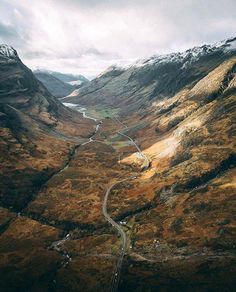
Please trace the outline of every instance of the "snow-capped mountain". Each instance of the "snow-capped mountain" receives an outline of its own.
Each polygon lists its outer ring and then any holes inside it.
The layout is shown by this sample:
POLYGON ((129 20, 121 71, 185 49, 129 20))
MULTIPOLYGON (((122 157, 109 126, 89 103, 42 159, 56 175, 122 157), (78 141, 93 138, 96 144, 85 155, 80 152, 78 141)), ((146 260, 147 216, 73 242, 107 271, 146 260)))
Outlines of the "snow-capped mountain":
POLYGON ((183 52, 179 52, 161 55, 155 55, 149 58, 145 59, 141 59, 137 61, 133 64, 130 66, 140 67, 148 65, 152 65, 164 63, 173 63, 171 62, 181 63, 179 62, 185 63, 189 65, 197 61, 202 57, 209 54, 220 52, 229 53, 232 51, 236 50, 236 38, 233 38, 218 42, 211 45, 205 45, 197 47, 194 47, 183 52))
POLYGON ((15 49, 8 45, 4 44, 0 44, 0 58, 13 59, 19 59, 18 55, 15 49))
POLYGON ((232 38, 221 42, 210 45, 205 45, 189 49, 184 52, 180 52, 163 55, 156 55, 149 58, 140 60, 126 67, 122 67, 118 65, 111 66, 95 79, 90 82, 89 86, 84 86, 71 94, 68 102, 77 102, 80 104, 94 104, 96 103, 117 105, 118 107, 122 107, 124 111, 128 108, 123 105, 134 103, 129 109, 136 110, 139 108, 147 107, 157 100, 162 100, 171 98, 174 94, 180 90, 191 87, 204 77, 221 63, 226 60, 236 55, 236 38, 232 38))
POLYGON ((125 66, 117 63, 110 66, 100 74, 97 76, 99 77, 113 71, 123 71, 133 67, 139 68, 138 67, 150 66, 167 63, 184 63, 184 66, 190 65, 195 62, 196 62, 202 57, 207 55, 212 54, 222 53, 229 54, 236 50, 236 37, 228 39, 208 45, 197 46, 182 52, 175 52, 167 54, 156 54, 150 57, 146 58, 142 58, 137 60, 133 62, 128 63, 125 66))

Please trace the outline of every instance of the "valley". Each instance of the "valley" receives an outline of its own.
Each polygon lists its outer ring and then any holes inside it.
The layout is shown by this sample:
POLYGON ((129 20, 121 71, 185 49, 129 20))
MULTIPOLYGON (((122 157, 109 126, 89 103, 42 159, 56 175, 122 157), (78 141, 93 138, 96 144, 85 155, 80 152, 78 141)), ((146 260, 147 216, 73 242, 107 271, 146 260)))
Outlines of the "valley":
POLYGON ((0 148, 1 152, 0 235, 0 283, 3 291, 215 291, 233 291, 235 284, 235 241, 236 237, 235 212, 235 164, 236 52, 234 48, 235 39, 230 39, 217 46, 205 46, 166 56, 157 56, 126 68, 113 67, 101 75, 65 97, 55 98, 20 60, 16 52, 5 47, 0 53, 0 129, 1 133, 0 148))

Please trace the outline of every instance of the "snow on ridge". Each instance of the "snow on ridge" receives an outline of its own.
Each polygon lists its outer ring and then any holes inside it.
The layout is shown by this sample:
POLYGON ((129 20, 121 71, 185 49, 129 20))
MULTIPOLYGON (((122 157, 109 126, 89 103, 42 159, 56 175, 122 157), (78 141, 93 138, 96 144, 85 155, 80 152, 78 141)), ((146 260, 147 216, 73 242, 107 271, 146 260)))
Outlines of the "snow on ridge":
POLYGON ((163 55, 155 55, 147 59, 140 59, 135 62, 132 66, 133 67, 143 67, 147 65, 151 65, 164 63, 181 62, 187 63, 182 66, 186 66, 186 65, 196 61, 202 56, 209 53, 216 51, 222 51, 226 53, 231 51, 236 50, 236 38, 229 38, 231 39, 222 40, 224 41, 214 43, 211 45, 205 45, 198 47, 194 47, 183 52, 171 53, 163 55))
POLYGON ((214 52, 221 51, 227 54, 232 51, 236 50, 236 37, 232 37, 222 41, 214 43, 210 45, 205 45, 194 47, 183 52, 178 52, 161 55, 156 54, 148 58, 143 58, 135 60, 129 60, 126 64, 122 64, 118 62, 109 67, 95 78, 100 77, 106 73, 110 72, 114 70, 126 70, 132 68, 140 68, 145 66, 149 66, 157 64, 170 63, 176 62, 182 63, 182 68, 185 68, 192 63, 197 61, 201 56, 214 52))
POLYGON ((234 38, 232 38, 224 41, 224 44, 223 44, 225 52, 226 51, 231 51, 236 50, 236 37, 234 38))
POLYGON ((10 46, 5 44, 0 44, 0 57, 3 57, 13 59, 18 59, 18 55, 16 51, 13 47, 10 46))
POLYGON ((100 77, 110 72, 115 71, 124 71, 126 68, 123 67, 118 64, 114 64, 110 66, 100 73, 96 78, 100 77))

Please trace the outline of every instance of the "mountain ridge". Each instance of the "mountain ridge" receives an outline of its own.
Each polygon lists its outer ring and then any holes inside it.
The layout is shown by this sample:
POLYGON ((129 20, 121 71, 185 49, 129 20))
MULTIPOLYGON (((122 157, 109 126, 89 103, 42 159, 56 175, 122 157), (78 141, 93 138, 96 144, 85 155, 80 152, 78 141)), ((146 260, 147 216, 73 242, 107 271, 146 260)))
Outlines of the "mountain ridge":
POLYGON ((0 56, 3 58, 4 57, 8 59, 19 59, 18 55, 15 49, 12 47, 6 44, 0 44, 0 56))
POLYGON ((98 77, 91 81, 89 85, 74 91, 70 95, 65 101, 83 104, 86 105, 98 103, 105 104, 111 104, 122 108, 128 99, 129 105, 133 103, 132 109, 137 110, 141 107, 147 106, 157 99, 162 99, 171 97, 176 90, 192 85, 205 76, 213 69, 223 61, 231 56, 235 55, 236 49, 235 45, 236 39, 232 39, 224 41, 217 46, 211 45, 207 45, 191 49, 181 53, 176 53, 150 58, 138 64, 134 64, 126 68, 112 66, 98 77), (129 100, 129 96, 125 92, 132 96, 133 101, 129 100), (229 46, 233 49, 231 50, 225 49, 229 46))
POLYGON ((39 70, 34 70, 34 74, 47 88, 54 96, 59 97, 59 98, 64 97, 70 94, 76 89, 81 87, 89 83, 89 80, 82 75, 65 74, 63 73, 47 70, 41 70, 37 69, 39 70))
POLYGON ((52 95, 59 98, 64 97, 70 94, 75 88, 71 85, 62 81, 59 79, 50 74, 45 73, 40 71, 34 71, 34 74, 38 80, 42 82, 46 88, 50 91, 52 95))

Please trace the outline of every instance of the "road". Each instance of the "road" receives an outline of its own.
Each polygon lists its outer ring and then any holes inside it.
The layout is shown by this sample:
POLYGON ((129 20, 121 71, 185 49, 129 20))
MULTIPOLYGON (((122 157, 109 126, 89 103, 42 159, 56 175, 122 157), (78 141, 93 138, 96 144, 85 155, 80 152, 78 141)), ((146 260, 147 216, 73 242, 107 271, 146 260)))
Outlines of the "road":
MULTIPOLYGON (((112 292, 116 292, 118 288, 120 277, 123 260, 126 251, 127 239, 126 234, 120 225, 114 221, 108 213, 107 210, 107 205, 109 196, 112 189, 117 185, 123 182, 128 180, 132 180, 137 178, 136 176, 132 176, 127 178, 126 178, 115 183, 109 186, 105 194, 102 206, 102 210, 103 214, 106 219, 118 232, 119 235, 120 233, 121 241, 120 256, 119 256, 112 279, 111 286, 111 290, 112 292)), ((83 113, 84 118, 87 118, 92 119, 97 122, 96 128, 94 134, 90 137, 88 141, 87 141, 80 145, 85 145, 92 142, 94 142, 97 140, 93 140, 93 138, 99 129, 103 121, 99 121, 99 122, 95 119, 86 115, 86 108, 80 108, 80 112, 83 113)), ((149 166, 149 161, 145 154, 144 155, 139 147, 131 137, 118 131, 117 133, 122 136, 130 140, 136 148, 137 150, 144 159, 145 161, 143 169, 147 169, 149 166)), ((117 118, 114 119, 126 129, 129 128, 117 118)), ((71 107, 75 105, 67 104, 67 106, 71 107)), ((67 239, 62 239, 65 240, 67 239)))
POLYGON ((119 282, 120 275, 123 259, 124 257, 126 244, 127 240, 126 235, 122 228, 111 218, 107 211, 107 203, 109 195, 113 187, 122 182, 123 181, 120 181, 110 186, 106 191, 102 207, 102 211, 104 216, 109 223, 117 230, 121 237, 121 249, 119 258, 117 262, 115 270, 113 276, 111 286, 111 291, 113 292, 117 291, 118 286, 119 282))
MULTIPOLYGON (((118 259, 112 279, 111 286, 111 290, 112 292, 116 292, 118 288, 120 277, 123 260, 126 251, 127 239, 126 235, 124 231, 121 226, 114 221, 110 216, 107 211, 107 204, 109 195, 112 189, 117 185, 125 181, 135 179, 136 175, 131 177, 127 178, 117 182, 111 185, 106 191, 102 207, 103 214, 107 221, 117 230, 120 235, 121 239, 121 246, 120 255, 118 259)), ((142 153, 141 149, 139 147, 131 137, 118 131, 117 133, 122 136, 130 140, 140 154, 143 158, 145 160, 143 169, 147 169, 149 166, 149 160, 146 156, 146 155, 142 153)), ((119 123, 125 128, 127 128, 128 127, 117 118, 114 119, 119 123)))
POLYGON ((117 185, 125 181, 134 179, 137 177, 134 176, 127 178, 117 182, 111 185, 106 191, 103 202, 102 209, 103 214, 107 221, 117 230, 120 235, 121 239, 121 244, 120 255, 117 262, 113 276, 111 284, 111 290, 112 292, 116 292, 117 291, 120 277, 123 259, 125 254, 127 242, 127 238, 125 233, 121 226, 114 221, 110 216, 107 211, 107 203, 109 195, 112 189, 117 185))
MULTIPOLYGON (((144 160, 143 167, 142 165, 142 170, 146 170, 149 167, 150 163, 150 162, 146 155, 142 152, 140 148, 133 139, 129 136, 120 132, 119 130, 117 133, 122 136, 130 140, 136 148, 139 153, 144 160)), ((124 125, 125 124, 121 123, 116 117, 116 119, 119 123, 124 125)), ((127 126, 124 127, 127 128, 127 126)))
MULTIPOLYGON (((121 226, 114 221, 108 213, 107 210, 107 204, 109 195, 112 189, 117 185, 125 181, 134 179, 137 177, 133 176, 128 178, 127 178, 117 182, 111 185, 106 191, 103 202, 102 207, 102 211, 104 216, 109 223, 117 230, 120 235, 121 239, 121 244, 120 255, 117 261, 117 262, 113 275, 111 283, 111 292, 116 292, 118 288, 121 272, 123 260, 126 251, 127 239, 126 235, 124 231, 121 226)), ((119 131, 117 133, 122 136, 130 140, 140 154, 143 159, 144 159, 144 163, 142 167, 143 171, 149 167, 149 160, 145 154, 143 154, 140 148, 133 139, 129 136, 119 131)), ((97 132, 102 123, 102 121, 101 121, 97 124, 96 128, 95 133, 90 137, 88 141, 81 145, 85 145, 92 142, 94 142, 97 140, 93 140, 93 138, 97 132)), ((114 119, 126 129, 129 128, 117 118, 114 119)), ((87 109, 83 108, 84 112, 83 111, 84 117, 91 118, 91 117, 86 116, 85 112, 86 110, 87 109)))
MULTIPOLYGON (((116 292, 118 288, 120 277, 123 260, 125 254, 127 242, 127 238, 125 233, 121 226, 114 221, 110 216, 107 211, 107 203, 109 195, 112 189, 117 185, 125 181, 134 179, 137 177, 133 176, 132 177, 124 179, 113 184, 107 189, 104 198, 102 206, 102 211, 104 216, 109 223, 117 230, 120 235, 121 239, 121 244, 120 255, 117 262, 113 275, 111 285, 111 292, 116 292)), ((98 121, 100 122, 96 125, 96 128, 94 134, 90 137, 88 141, 80 145, 85 145, 92 142, 93 142, 97 141, 92 139, 96 134, 98 132, 99 128, 102 124, 102 121, 98 121)), ((145 157, 138 146, 133 140, 133 139, 126 135, 120 132, 117 132, 121 135, 129 139, 134 145, 142 156, 143 157, 145 157)), ((83 108, 83 117, 92 119, 97 122, 97 120, 87 116, 85 112, 86 112, 86 108, 83 108)), ((126 128, 128 127, 125 125, 116 118, 117 122, 118 122, 126 128)))

